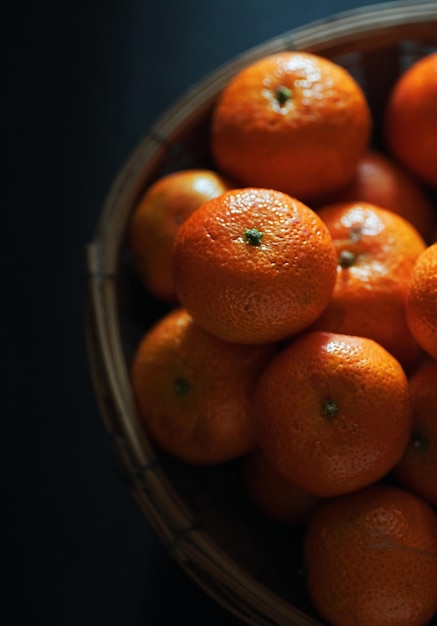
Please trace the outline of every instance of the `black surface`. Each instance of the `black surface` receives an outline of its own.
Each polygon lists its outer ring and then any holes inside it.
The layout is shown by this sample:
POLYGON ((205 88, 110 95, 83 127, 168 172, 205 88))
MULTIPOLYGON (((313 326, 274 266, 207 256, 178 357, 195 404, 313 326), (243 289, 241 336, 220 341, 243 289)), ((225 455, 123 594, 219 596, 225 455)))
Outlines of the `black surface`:
POLYGON ((4 567, 7 583, 3 588, 2 623, 23 625, 38 624, 62 626, 156 626, 175 623, 231 625, 240 623, 201 592, 167 555, 119 477, 115 457, 104 430, 90 382, 84 339, 83 302, 85 245, 90 240, 107 191, 115 174, 158 115, 192 84, 240 52, 306 22, 371 2, 344 1, 237 0, 146 2, 140 0, 66 3, 44 1, 15 3, 3 13, 2 132, 3 153, 2 182, 2 297, 2 418, 3 424, 2 457, 6 462, 3 475, 4 567))

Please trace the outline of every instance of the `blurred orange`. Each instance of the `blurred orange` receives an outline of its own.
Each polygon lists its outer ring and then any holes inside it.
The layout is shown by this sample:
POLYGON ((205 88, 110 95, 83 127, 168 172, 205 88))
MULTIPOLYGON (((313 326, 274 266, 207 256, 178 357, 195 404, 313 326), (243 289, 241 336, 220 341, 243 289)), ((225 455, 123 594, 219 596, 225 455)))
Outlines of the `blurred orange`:
POLYGON ((383 131, 388 150, 412 172, 422 180, 435 188, 437 187, 437 52, 433 52, 413 64, 409 69, 402 73, 393 87, 386 108, 383 123, 383 131))
POLYGON ((368 150, 358 162, 353 179, 338 192, 332 195, 324 204, 330 204, 344 202, 365 201, 392 211, 402 216, 414 226, 425 241, 430 242, 437 227, 437 212, 426 192, 417 179, 408 171, 382 152, 374 150, 368 150))
POLYGON ((386 348, 406 367, 412 366, 422 354, 422 350, 410 331, 406 318, 406 299, 415 262, 425 248, 425 243, 414 227, 399 215, 366 202, 348 202, 323 208, 317 212, 329 229, 337 251, 338 267, 336 284, 330 303, 314 325, 316 329, 368 337, 372 338, 386 348))
POLYGON ((320 499, 287 480, 273 468, 260 448, 256 448, 253 452, 249 453, 243 460, 243 472, 244 484, 251 499, 260 510, 271 518, 283 523, 300 525, 306 523, 315 510, 319 503, 320 499))
POLYGON ((178 171, 159 178, 148 188, 135 208, 130 220, 129 237, 128 241, 136 269, 147 290, 159 299, 175 303, 176 298, 171 265, 172 248, 177 231, 182 222, 204 202, 219 195, 229 188, 229 183, 218 174, 210 170, 199 170, 195 169, 178 171))

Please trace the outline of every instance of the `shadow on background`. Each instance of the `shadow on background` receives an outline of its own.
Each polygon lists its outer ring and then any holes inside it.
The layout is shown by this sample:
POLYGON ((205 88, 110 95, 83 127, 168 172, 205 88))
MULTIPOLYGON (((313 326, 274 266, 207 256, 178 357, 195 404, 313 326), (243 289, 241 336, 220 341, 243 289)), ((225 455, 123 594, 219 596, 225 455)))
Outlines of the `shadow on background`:
POLYGON ((192 84, 240 52, 282 32, 337 11, 356 7, 365 2, 346 1, 291 3, 287 0, 224 0, 148 3, 142 1, 61 3, 43 0, 8 4, 3 15, 4 66, 1 129, 3 142, 2 223, 2 350, 5 371, 2 376, 2 458, 6 462, 2 482, 6 580, 4 614, 9 614, 8 624, 58 626, 126 626, 175 623, 234 625, 238 622, 214 603, 169 559, 138 508, 119 480, 115 458, 99 415, 90 380, 84 337, 83 304, 85 278, 84 252, 115 173, 160 113, 192 84))

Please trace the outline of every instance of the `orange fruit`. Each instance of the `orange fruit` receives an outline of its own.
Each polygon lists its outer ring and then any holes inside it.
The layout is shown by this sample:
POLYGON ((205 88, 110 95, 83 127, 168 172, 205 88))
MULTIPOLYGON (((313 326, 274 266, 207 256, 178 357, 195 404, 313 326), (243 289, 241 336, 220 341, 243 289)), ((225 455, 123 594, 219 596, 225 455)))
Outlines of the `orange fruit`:
POLYGON ((432 186, 437 188, 437 52, 434 52, 417 61, 398 78, 391 91, 386 107, 383 124, 383 131, 386 144, 390 152, 412 172, 422 180, 432 186))
POLYGON ((139 344, 131 366, 132 387, 140 416, 152 441, 169 454, 191 464, 213 464, 223 462, 247 453, 255 446, 255 436, 249 408, 256 381, 273 351, 272 346, 243 346, 224 342, 201 329, 184 309, 176 309, 163 317, 146 333, 139 344))
POLYGON ((395 469, 395 475, 402 486, 422 497, 435 506, 437 506, 437 374, 437 361, 430 360, 410 376, 409 383, 410 393, 413 410, 413 423, 410 441, 402 459, 395 469))
POLYGON ((307 587, 314 606, 327 622, 336 626, 349 626, 361 624, 365 626, 427 626, 437 610, 437 516, 425 502, 407 491, 389 485, 372 485, 366 489, 330 500, 321 505, 307 525, 303 548, 307 575, 307 587))
POLYGON ((181 303, 199 324, 208 331, 227 341, 258 344, 275 342, 300 331, 314 321, 328 304, 336 278, 336 252, 327 228, 315 212, 299 201, 275 190, 245 188, 229 191, 205 203, 182 224, 176 237, 173 252, 174 274, 177 293, 181 303))
POLYGON ((224 88, 214 108, 211 129, 211 151, 217 167, 244 186, 272 188, 285 192, 305 202, 311 201, 342 186, 353 174, 356 164, 368 145, 372 122, 367 101, 359 85, 346 69, 326 58, 306 52, 287 51, 263 57, 239 71, 224 88))
POLYGON ((437 214, 427 194, 414 176, 388 156, 377 150, 368 150, 359 161, 356 167, 355 173, 351 181, 329 199, 329 204, 344 202, 365 201, 392 211, 402 216, 413 225, 425 241, 431 241, 434 231, 437 227, 437 214))
POLYGON ((254 401, 254 419, 259 445, 276 471, 303 489, 318 496, 330 497, 360 489, 382 478, 398 463, 408 443, 412 418, 407 378, 401 366, 393 356, 371 339, 318 331, 304 333, 292 342, 270 361, 257 383, 254 401))
POLYGON ((181 223, 205 201, 218 196, 229 188, 229 183, 218 174, 210 170, 189 169, 179 171, 163 176, 154 182, 145 192, 136 206, 130 219, 128 243, 136 270, 147 290, 159 299, 172 302, 176 300, 171 265, 171 257, 174 238, 181 223))
POLYGON ((251 500, 265 515, 281 523, 299 525, 306 523, 315 510, 321 499, 309 493, 290 482, 277 472, 267 460, 263 452, 259 447, 252 452, 243 459, 243 473, 244 485, 251 500))
POLYGON ((417 341, 427 353, 437 360, 437 242, 424 249, 415 263, 407 296, 406 310, 408 325, 413 335, 417 341))
POLYGON ((395 356, 406 368, 416 362, 422 351, 407 326, 405 302, 414 265, 417 258, 425 248, 425 243, 414 227, 399 215, 366 202, 349 202, 322 208, 318 213, 329 229, 337 251, 338 261, 337 278, 332 298, 328 306, 314 325, 315 329, 369 337, 378 342, 395 356))

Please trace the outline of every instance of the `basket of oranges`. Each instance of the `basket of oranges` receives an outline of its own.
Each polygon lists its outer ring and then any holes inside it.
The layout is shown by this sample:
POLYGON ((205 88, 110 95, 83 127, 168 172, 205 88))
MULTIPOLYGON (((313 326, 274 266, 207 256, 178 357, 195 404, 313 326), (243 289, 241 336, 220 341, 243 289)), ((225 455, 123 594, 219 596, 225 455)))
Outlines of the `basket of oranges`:
POLYGON ((102 415, 128 486, 171 556, 209 595, 243 621, 252 625, 421 626, 437 620, 437 4, 391 2, 339 15, 286 33, 245 53, 195 86, 160 118, 130 158, 112 186, 88 250, 87 341, 92 375, 102 415))

